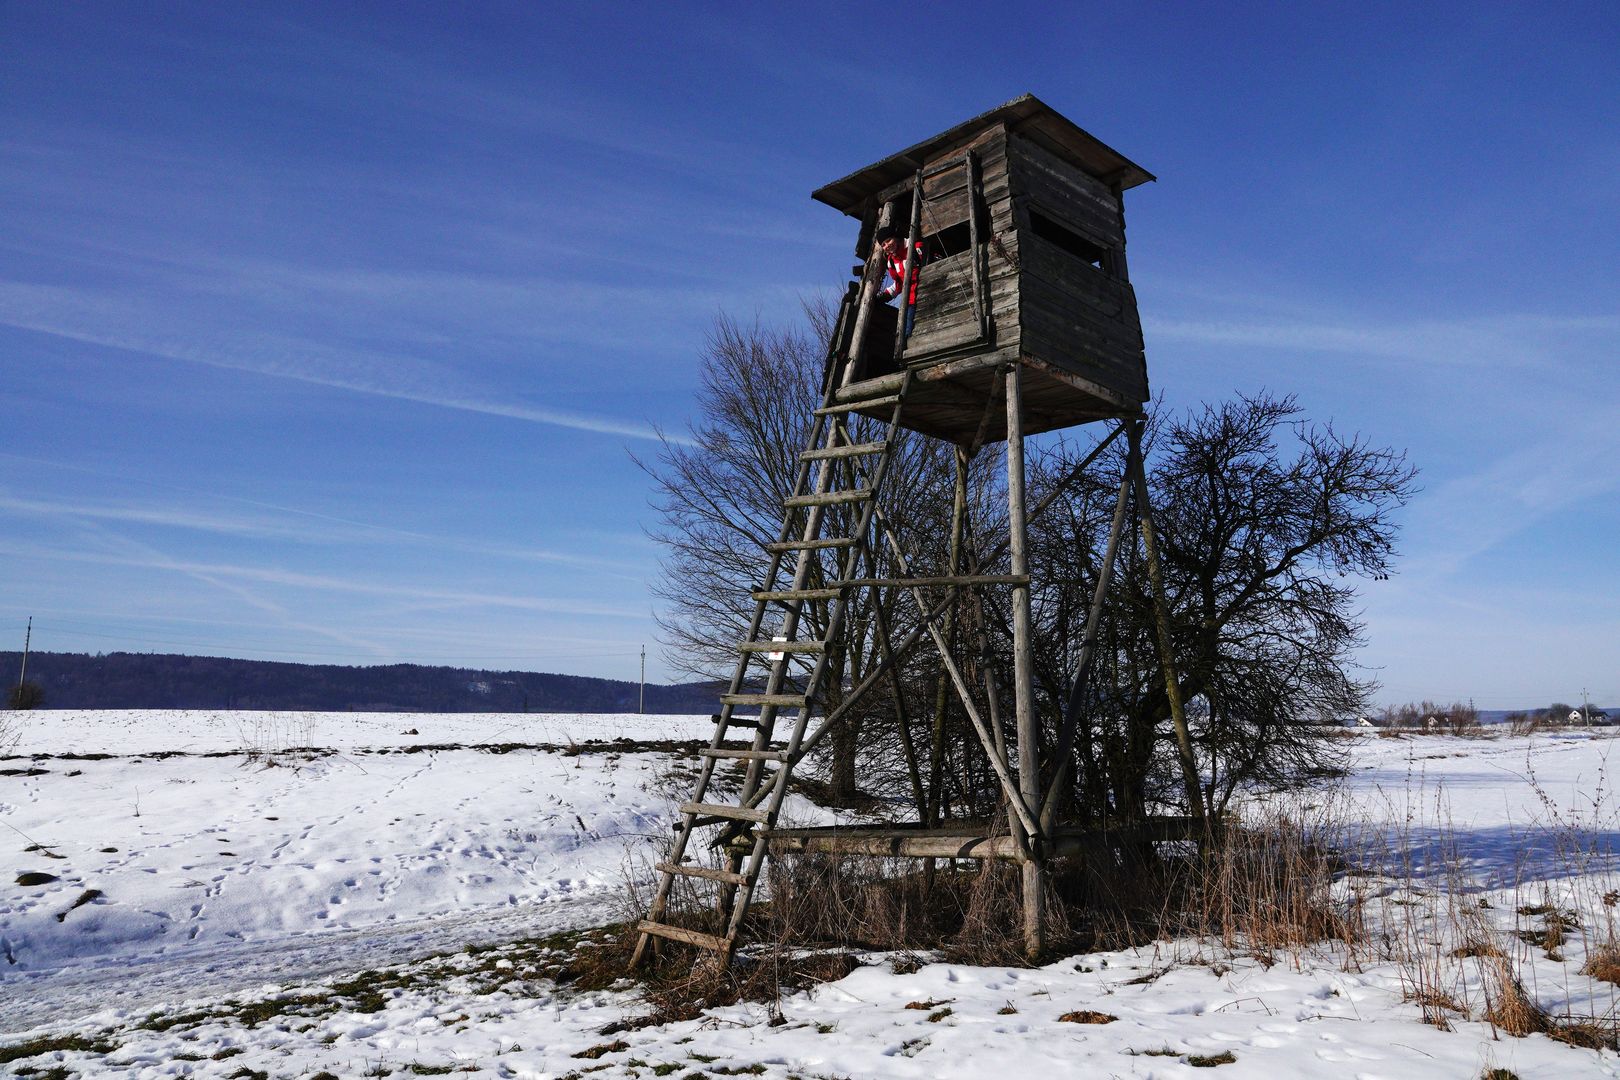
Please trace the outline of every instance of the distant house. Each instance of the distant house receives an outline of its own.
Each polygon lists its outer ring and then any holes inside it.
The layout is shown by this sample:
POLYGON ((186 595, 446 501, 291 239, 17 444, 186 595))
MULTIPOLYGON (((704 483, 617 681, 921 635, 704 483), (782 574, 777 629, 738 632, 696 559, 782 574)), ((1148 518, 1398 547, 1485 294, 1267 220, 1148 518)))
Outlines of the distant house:
POLYGON ((1586 718, 1579 709, 1574 709, 1569 713, 1568 720, 1569 724, 1578 724, 1586 722, 1586 718))

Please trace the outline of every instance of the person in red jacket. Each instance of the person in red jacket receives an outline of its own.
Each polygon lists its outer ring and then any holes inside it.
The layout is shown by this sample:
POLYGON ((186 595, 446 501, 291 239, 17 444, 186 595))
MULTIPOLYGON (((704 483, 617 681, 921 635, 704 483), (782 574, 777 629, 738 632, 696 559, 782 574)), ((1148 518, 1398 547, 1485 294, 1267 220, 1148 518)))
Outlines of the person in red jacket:
MULTIPOLYGON (((885 301, 892 299, 900 294, 905 274, 906 248, 905 241, 899 229, 891 225, 878 229, 874 236, 874 241, 882 251, 886 264, 886 270, 891 282, 879 291, 878 296, 885 301)), ((914 319, 917 285, 923 260, 923 245, 919 242, 914 245, 915 254, 912 279, 904 308, 904 336, 909 337, 914 319)))

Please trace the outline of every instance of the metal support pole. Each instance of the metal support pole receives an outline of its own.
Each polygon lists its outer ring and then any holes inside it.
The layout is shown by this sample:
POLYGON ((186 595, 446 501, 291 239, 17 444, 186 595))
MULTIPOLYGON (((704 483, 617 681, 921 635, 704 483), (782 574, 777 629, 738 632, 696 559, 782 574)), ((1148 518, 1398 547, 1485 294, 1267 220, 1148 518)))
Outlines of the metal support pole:
MULTIPOLYGON (((1013 586, 1012 600, 1015 708, 1018 743, 1019 792, 1026 806, 1041 806, 1039 727, 1033 696, 1033 668, 1030 589, 1027 584, 1013 586)), ((1029 572, 1024 453, 1021 408, 1021 366, 1014 366, 1006 373, 1007 433, 1007 470, 1010 573, 1027 578, 1029 572)), ((1032 961, 1044 952, 1044 838, 1037 834, 1027 837, 1030 856, 1021 866, 1025 954, 1032 961)))

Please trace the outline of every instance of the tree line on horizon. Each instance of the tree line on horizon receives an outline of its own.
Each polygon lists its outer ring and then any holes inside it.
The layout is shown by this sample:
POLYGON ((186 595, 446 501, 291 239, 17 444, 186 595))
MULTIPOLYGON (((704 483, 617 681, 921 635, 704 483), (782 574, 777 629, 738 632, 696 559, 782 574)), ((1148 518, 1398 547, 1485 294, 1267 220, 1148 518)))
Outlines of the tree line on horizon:
MULTIPOLYGON (((28 659, 28 697, 21 707, 55 709, 192 709, 437 712, 635 712, 640 688, 636 682, 573 675, 400 664, 356 667, 168 654, 115 652, 102 654, 31 652, 28 659)), ((646 685, 645 710, 652 713, 700 713, 712 710, 715 689, 709 685, 646 685)), ((21 653, 0 651, 0 670, 18 671, 21 653)))

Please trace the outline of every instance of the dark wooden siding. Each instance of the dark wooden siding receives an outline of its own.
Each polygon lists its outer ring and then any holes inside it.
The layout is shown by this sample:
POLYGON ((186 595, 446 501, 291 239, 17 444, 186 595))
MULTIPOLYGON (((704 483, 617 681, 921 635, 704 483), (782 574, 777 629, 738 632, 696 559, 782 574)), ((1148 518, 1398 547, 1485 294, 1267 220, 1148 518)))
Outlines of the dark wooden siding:
POLYGON ((1008 140, 1009 181, 1016 205, 1016 250, 1002 238, 1019 266, 1018 313, 1022 353, 1092 381, 1132 401, 1147 401, 1148 391, 1141 329, 1133 289, 1112 271, 1124 261, 1111 254, 1099 268, 1030 228, 1031 213, 1039 213, 1108 253, 1123 253, 1123 223, 1117 198, 1105 185, 1056 159, 1046 151, 1014 136, 1008 140))
MULTIPOLYGON (((986 349, 1004 348, 1018 341, 1018 298, 1016 269, 989 243, 993 236, 1013 230, 1013 213, 1005 131, 997 127, 925 164, 925 169, 962 159, 971 148, 978 161, 984 206, 980 222, 981 260, 989 334, 982 333, 972 287, 974 251, 964 251, 925 267, 919 280, 916 321, 906 354, 908 362, 917 363, 949 356, 976 345, 986 349)), ((968 175, 965 164, 944 169, 924 180, 923 235, 930 236, 969 220, 968 175)))

